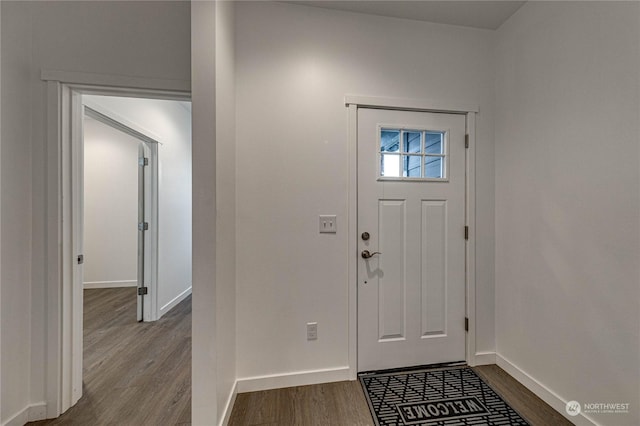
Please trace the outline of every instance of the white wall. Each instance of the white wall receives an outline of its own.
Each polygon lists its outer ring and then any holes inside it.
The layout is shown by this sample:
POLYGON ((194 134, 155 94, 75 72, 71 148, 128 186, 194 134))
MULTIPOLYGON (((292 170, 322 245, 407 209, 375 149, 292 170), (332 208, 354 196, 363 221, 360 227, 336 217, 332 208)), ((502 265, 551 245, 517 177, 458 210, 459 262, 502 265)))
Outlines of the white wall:
POLYGON ((138 140, 124 133, 91 118, 85 117, 84 126, 84 288, 97 288, 127 286, 136 286, 137 282, 138 162, 138 140))
POLYGON ((581 403, 631 403, 631 414, 605 414, 588 416, 602 425, 640 425, 639 407, 640 323, 639 263, 640 251, 639 77, 640 9, 639 3, 585 2, 528 2, 497 33, 496 118, 496 336, 499 363, 514 374, 524 374, 545 387, 557 410, 564 414, 566 401, 575 400, 581 403))
POLYGON ((98 105, 113 118, 121 120, 125 125, 130 124, 161 143, 158 149, 159 170, 158 193, 159 202, 158 207, 158 303, 161 315, 165 313, 180 300, 189 295, 192 282, 192 271, 191 267, 192 251, 191 140, 191 115, 187 105, 177 101, 150 99, 84 95, 83 100, 91 105, 98 105))
POLYGON ((243 379, 272 375, 300 374, 304 372, 340 368, 348 365, 348 285, 347 255, 348 239, 355 236, 346 234, 348 173, 347 114, 343 96, 350 94, 401 98, 472 101, 480 105, 477 124, 477 268, 478 352, 493 351, 493 122, 493 32, 489 31, 268 2, 242 2, 237 5, 236 59, 237 93, 237 328, 238 378, 243 379), (318 235, 318 214, 337 214, 337 235, 318 235), (305 323, 318 321, 318 341, 306 341, 305 323))
POLYGON ((2 2, 2 121, 11 125, 2 127, 2 265, 12 265, 2 269, 2 385, 2 423, 29 413, 36 417, 44 412, 46 360, 45 341, 47 295, 45 281, 46 165, 45 128, 45 85, 40 79, 41 69, 117 75, 123 78, 136 77, 151 81, 160 89, 176 87, 173 82, 188 82, 190 78, 190 4, 186 2, 2 2))
MULTIPOLYGON (((2 148, 1 150, 2 142, 2 114, 1 101, 0 103, 0 187, 1 189, 2 161, 1 163, 2 154, 1 156, 2 148)), ((2 377, 2 328, 0 325, 0 377, 2 377)), ((0 54, 0 99, 2 99, 1 92, 2 94, 2 64, 1 66, 2 59, 0 54)), ((1 11, 2 9, 0 6, 0 50, 1 52, 2 17, 1 11)), ((0 422, 2 418, 2 391, 0 388, 0 422)), ((0 287, 0 321, 2 318, 2 292, 0 287)), ((2 276, 1 269, 2 259, 1 252, 2 252, 0 243, 0 282, 2 276)), ((2 201, 0 196, 0 225, 1 223, 2 211, 1 207, 2 201)), ((0 241, 2 241, 1 234, 2 236, 1 225, 0 227, 0 241)))
POLYGON ((0 424, 21 413, 29 401, 30 392, 31 322, 31 261, 32 215, 31 123, 30 116, 32 59, 28 47, 32 41, 30 10, 32 5, 2 2, 2 44, 1 48, 2 60, 2 97, 1 162, 1 243, 2 266, 0 288, 2 305, 0 322, 2 343, 0 387, 1 391, 0 424))
POLYGON ((217 317, 216 307, 218 303, 216 292, 217 277, 216 270, 217 229, 216 224, 217 200, 216 171, 217 166, 216 155, 217 136, 216 131, 217 114, 216 97, 216 54, 215 50, 217 21, 216 10, 216 3, 212 1, 194 1, 192 5, 192 83, 193 165, 193 226, 199 231, 193 234, 193 281, 192 360, 192 424, 206 424, 219 419, 217 380, 218 367, 217 356, 219 352, 217 317))
POLYGON ((236 172, 234 44, 235 7, 232 2, 193 2, 192 7, 192 66, 194 211, 194 227, 198 230, 194 235, 193 353, 192 402, 192 424, 223 424, 228 417, 236 391, 236 305, 235 301, 236 253, 236 172))
POLYGON ((217 355, 217 403, 219 420, 230 415, 230 400, 235 397, 236 369, 236 144, 235 39, 235 7, 232 1, 217 1, 216 6, 215 42, 216 68, 215 78, 216 84, 215 113, 216 117, 216 256, 216 302, 215 306, 216 322, 216 338, 219 349, 217 355))

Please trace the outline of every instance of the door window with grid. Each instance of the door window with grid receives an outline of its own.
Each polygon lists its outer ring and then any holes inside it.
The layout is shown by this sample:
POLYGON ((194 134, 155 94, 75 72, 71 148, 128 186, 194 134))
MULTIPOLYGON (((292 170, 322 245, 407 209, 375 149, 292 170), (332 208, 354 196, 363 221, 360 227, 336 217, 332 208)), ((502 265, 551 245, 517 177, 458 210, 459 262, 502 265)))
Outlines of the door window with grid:
POLYGON ((380 148, 379 157, 379 177, 384 179, 401 180, 445 180, 447 159, 446 151, 447 131, 404 129, 381 127, 379 133, 379 144, 380 148))

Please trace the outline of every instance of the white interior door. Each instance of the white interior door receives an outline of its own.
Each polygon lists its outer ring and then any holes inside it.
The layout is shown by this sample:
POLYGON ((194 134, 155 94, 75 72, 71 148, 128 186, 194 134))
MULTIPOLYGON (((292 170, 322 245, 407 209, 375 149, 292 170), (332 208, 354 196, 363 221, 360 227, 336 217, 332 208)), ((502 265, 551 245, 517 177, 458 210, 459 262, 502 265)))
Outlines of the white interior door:
POLYGON ((150 165, 151 157, 151 151, 145 142, 139 142, 138 161, 138 268, 138 286, 137 309, 137 321, 149 321, 151 318, 151 306, 149 298, 149 283, 151 278, 148 273, 151 269, 151 254, 149 249, 151 246, 151 234, 149 230, 150 222, 150 210, 147 206, 151 206, 151 191, 149 191, 149 184, 151 181, 151 169, 150 165))
POLYGON ((358 246, 361 253, 358 268, 358 371, 367 371, 465 360, 465 115, 360 108, 358 113, 358 246))

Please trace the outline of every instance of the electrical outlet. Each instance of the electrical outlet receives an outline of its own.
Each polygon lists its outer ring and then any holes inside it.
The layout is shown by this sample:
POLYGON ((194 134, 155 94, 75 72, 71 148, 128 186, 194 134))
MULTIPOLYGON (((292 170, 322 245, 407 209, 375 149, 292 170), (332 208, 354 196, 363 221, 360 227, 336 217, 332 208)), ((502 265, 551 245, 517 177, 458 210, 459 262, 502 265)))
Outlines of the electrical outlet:
POLYGON ((337 233, 336 215, 319 215, 319 233, 337 233))
POLYGON ((318 336, 317 335, 317 322, 309 322, 311 323, 307 323, 307 340, 317 340, 318 336))

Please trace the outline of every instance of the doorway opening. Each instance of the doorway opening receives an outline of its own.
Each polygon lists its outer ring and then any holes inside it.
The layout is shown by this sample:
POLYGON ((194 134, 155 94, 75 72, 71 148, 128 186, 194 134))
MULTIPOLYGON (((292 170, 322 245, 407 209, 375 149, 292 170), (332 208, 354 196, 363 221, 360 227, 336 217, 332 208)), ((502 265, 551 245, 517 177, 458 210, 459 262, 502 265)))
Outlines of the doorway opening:
MULTIPOLYGON (((158 141, 126 125, 114 118, 115 113, 104 106, 115 102, 116 110, 130 102, 129 98, 116 99, 100 96, 83 95, 83 105, 82 142, 79 147, 82 151, 82 177, 82 196, 80 200, 81 218, 77 220, 78 233, 82 239, 81 256, 83 290, 135 287, 136 291, 132 293, 136 301, 137 321, 157 321, 158 198, 158 141)), ((154 105, 145 103, 143 107, 149 108, 154 105)))
MULTIPOLYGON (((190 95, 187 91, 119 88, 110 86, 64 83, 48 80, 48 130, 49 150, 48 171, 50 179, 48 225, 50 241, 47 269, 50 277, 48 314, 49 324, 47 386, 48 418, 56 417, 77 403, 83 395, 83 308, 85 288, 125 286, 134 299, 133 324, 156 321, 188 299, 188 340, 180 343, 190 353, 191 238, 191 120, 190 95), (93 153, 96 161, 90 169, 85 168, 85 120, 94 120, 89 126, 101 127, 101 132, 128 137, 136 156, 131 160, 134 168, 126 172, 117 166, 109 165, 106 157, 113 154, 114 145, 103 144, 112 152, 93 153), (107 217, 94 223, 93 235, 101 234, 97 241, 98 251, 85 252, 85 199, 125 192, 135 187, 134 205, 126 207, 122 202, 102 200, 102 208, 109 204, 111 209, 107 217), (128 183, 121 181, 119 188, 94 191, 89 198, 85 193, 86 171, 92 172, 99 168, 106 172, 107 180, 115 181, 128 175, 128 183), (135 241, 133 248, 124 249, 124 240, 116 237, 117 231, 109 228, 122 215, 132 219, 131 212, 136 212, 129 227, 128 242, 135 241), (120 259, 128 262, 128 267, 98 265, 105 257, 103 252, 110 243, 120 259), (85 265, 94 267, 93 278, 84 279, 85 265)), ((190 362, 187 392, 190 397, 190 362)))
MULTIPOLYGON (((172 362, 153 349, 161 336, 150 327, 139 327, 134 322, 154 322, 182 303, 191 293, 191 124, 190 103, 183 101, 106 95, 82 92, 81 96, 83 116, 81 126, 71 126, 83 130, 75 145, 77 155, 72 155, 72 169, 78 172, 72 184, 78 186, 72 209, 76 213, 73 223, 78 262, 74 276, 82 286, 82 305, 76 309, 88 309, 83 313, 82 386, 91 394, 111 394, 119 386, 144 388, 154 373, 154 365, 172 362), (106 376, 120 384, 105 386, 106 376), (156 339, 139 346, 149 335, 154 335, 156 339), (131 358, 125 365, 120 362, 121 358, 131 358), (128 372, 129 365, 137 366, 128 372)), ((170 370, 182 376, 191 369, 172 365, 170 370)), ((177 340, 190 339, 190 331, 182 329, 177 340)), ((184 396, 176 399, 182 407, 189 398, 184 396)), ((178 326, 166 321, 161 326, 178 326)), ((92 401, 92 406, 101 406, 97 401, 92 401)), ((164 342, 163 347, 171 346, 171 342, 164 342)), ((188 353, 176 347, 176 352, 188 353)))

